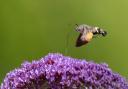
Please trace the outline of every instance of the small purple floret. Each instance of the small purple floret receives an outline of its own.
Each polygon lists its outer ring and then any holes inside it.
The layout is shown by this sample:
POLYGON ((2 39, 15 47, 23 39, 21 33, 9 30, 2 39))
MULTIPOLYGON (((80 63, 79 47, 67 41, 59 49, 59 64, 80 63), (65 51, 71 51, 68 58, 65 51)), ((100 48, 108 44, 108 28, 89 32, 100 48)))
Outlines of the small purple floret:
POLYGON ((43 58, 41 58, 41 60, 29 62, 24 62, 21 66, 21 67, 14 70, 7 74, 2 84, 1 85, 1 89, 128 89, 128 83, 125 78, 116 73, 115 72, 114 74, 110 68, 109 69, 107 64, 97 64, 93 62, 86 62, 88 61, 73 58, 64 56, 61 54, 56 53, 53 53, 49 54, 43 58))

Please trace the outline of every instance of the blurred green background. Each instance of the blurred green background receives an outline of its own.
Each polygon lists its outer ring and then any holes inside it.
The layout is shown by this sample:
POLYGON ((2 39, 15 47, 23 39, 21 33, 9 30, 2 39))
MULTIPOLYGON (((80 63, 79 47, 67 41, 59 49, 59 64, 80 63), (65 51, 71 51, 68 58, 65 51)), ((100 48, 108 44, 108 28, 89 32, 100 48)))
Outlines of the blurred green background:
POLYGON ((15 68, 20 66, 20 65, 25 59, 30 61, 34 59, 36 60, 46 55, 50 52, 59 52, 69 56, 83 59, 92 60, 98 63, 106 62, 112 70, 128 78, 128 70, 124 70, 128 68, 128 1, 126 0, 70 0, 1 0, 0 3, 0 83, 3 79, 5 77, 6 73, 15 68), (98 26, 107 30, 109 34, 105 37, 94 39, 88 44, 85 46, 78 48, 75 47, 75 41, 78 35, 78 34, 74 29, 76 23, 81 24, 85 23, 94 26, 98 26), (65 49, 67 49, 66 43, 67 39, 69 41, 68 50, 67 54, 65 53, 65 49), (69 37, 66 35, 69 34, 69 37))

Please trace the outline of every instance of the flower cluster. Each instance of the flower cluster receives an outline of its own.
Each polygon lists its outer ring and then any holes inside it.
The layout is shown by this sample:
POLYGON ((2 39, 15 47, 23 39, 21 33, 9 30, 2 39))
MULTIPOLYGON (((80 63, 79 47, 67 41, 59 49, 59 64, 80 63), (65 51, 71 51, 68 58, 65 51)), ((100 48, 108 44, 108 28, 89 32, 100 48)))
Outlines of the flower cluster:
POLYGON ((41 58, 41 60, 29 62, 23 62, 25 63, 21 64, 21 67, 14 70, 7 74, 2 84, 1 85, 1 89, 128 89, 128 85, 127 81, 123 77, 116 73, 113 73, 111 69, 110 68, 109 69, 107 64, 99 64, 92 62, 88 62, 85 60, 81 60, 65 56, 61 55, 63 54, 56 53, 53 53, 49 54, 43 58, 41 58))

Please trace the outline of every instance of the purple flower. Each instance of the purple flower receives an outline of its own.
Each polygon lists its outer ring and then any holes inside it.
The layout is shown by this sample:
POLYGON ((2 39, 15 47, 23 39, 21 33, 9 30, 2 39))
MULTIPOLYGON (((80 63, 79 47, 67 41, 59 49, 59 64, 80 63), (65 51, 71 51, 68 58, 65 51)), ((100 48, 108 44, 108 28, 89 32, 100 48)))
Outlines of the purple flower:
POLYGON ((49 54, 40 60, 36 61, 32 61, 32 63, 28 62, 24 62, 21 66, 21 67, 14 70, 7 74, 2 84, 1 85, 1 89, 128 89, 128 82, 123 77, 116 73, 113 73, 111 69, 108 68, 108 65, 104 64, 97 64, 93 62, 88 62, 84 60, 81 60, 69 57, 63 56, 62 54, 52 53, 50 54, 49 54))

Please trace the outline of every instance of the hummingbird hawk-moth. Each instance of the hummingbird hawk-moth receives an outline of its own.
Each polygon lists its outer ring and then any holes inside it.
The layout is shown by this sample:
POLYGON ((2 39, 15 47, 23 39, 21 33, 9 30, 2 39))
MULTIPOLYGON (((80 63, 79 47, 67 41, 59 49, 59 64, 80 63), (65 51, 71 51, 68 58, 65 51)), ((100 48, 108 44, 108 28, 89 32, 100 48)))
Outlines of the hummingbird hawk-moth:
POLYGON ((99 35, 106 36, 107 34, 107 32, 102 29, 98 27, 95 27, 83 24, 81 25, 79 25, 75 24, 77 25, 76 30, 76 31, 80 33, 76 41, 76 47, 79 47, 86 44, 91 41, 94 35, 99 35))

